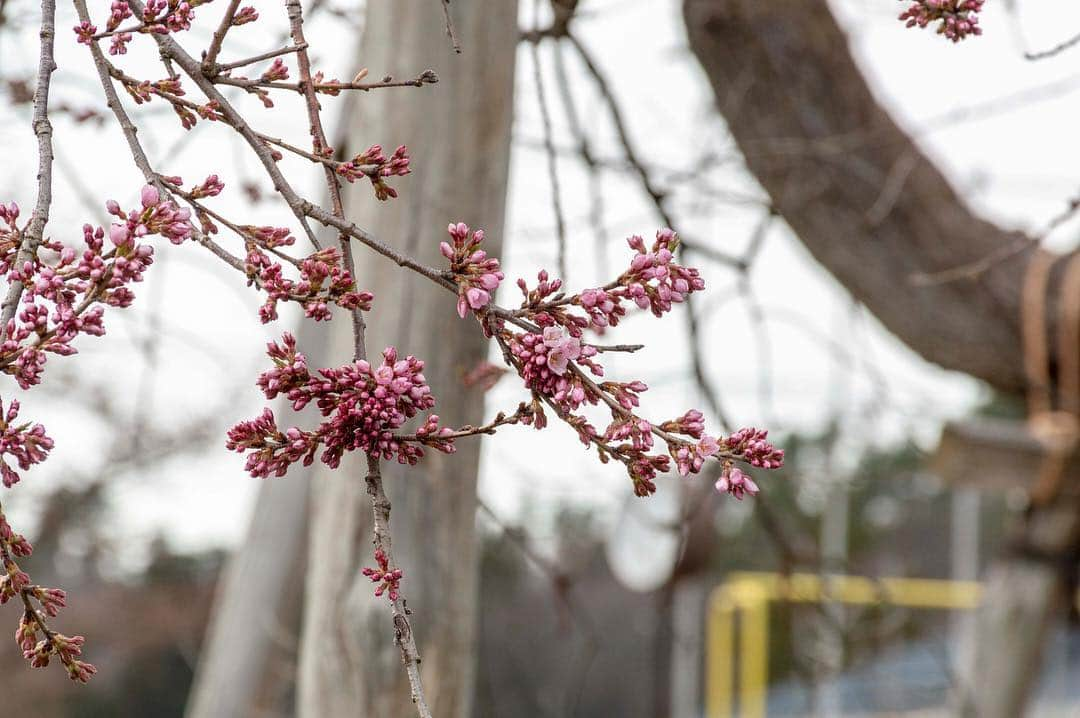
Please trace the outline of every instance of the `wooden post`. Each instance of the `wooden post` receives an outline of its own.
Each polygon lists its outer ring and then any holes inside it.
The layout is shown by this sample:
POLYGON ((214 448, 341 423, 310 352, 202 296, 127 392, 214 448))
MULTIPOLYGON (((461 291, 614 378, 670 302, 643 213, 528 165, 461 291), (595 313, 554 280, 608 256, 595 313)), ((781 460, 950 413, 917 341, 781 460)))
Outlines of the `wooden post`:
MULTIPOLYGON (((1067 577, 1080 535, 1080 458, 1075 453, 1065 464, 1057 492, 1040 505, 1029 507, 1010 532, 1007 546, 988 573, 984 598, 976 614, 971 642, 972 658, 966 670, 961 670, 954 694, 959 715, 983 718, 1014 718, 1021 715, 1039 679, 1043 648, 1049 627, 1065 612, 1070 588, 1067 577)), ((949 425, 944 432, 933 466, 945 480, 955 485, 1035 492, 1047 455, 1043 445, 1031 433, 1026 422, 988 419, 979 419, 949 425)))

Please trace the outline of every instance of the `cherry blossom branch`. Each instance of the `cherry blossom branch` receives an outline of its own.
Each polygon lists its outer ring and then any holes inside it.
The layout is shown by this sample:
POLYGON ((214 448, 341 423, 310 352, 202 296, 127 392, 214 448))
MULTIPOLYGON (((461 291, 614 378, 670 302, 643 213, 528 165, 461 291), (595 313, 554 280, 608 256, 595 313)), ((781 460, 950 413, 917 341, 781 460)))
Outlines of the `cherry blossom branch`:
POLYGON ((94 666, 79 659, 85 639, 81 636, 68 636, 58 633, 50 627, 46 617, 55 617, 66 604, 66 595, 62 590, 31 584, 29 576, 19 568, 15 557, 32 555, 32 546, 23 536, 12 531, 0 506, 0 568, 4 569, 0 579, 0 603, 5 603, 18 594, 24 611, 15 635, 24 656, 35 667, 46 667, 53 655, 57 656, 73 681, 86 684, 97 671, 94 666), (41 639, 36 638, 38 633, 42 635, 41 639))
MULTIPOLYGON (((410 685, 411 700, 415 705, 420 718, 433 718, 424 696, 419 668, 420 656, 408 617, 409 612, 405 605, 405 600, 395 591, 391 591, 390 596, 395 634, 395 641, 399 647, 410 685)), ((383 487, 378 457, 368 454, 367 459, 368 473, 366 477, 367 492, 372 504, 374 523, 373 530, 376 559, 393 566, 392 551, 392 543, 389 528, 391 505, 383 487)))
MULTIPOLYGON (((272 179, 275 188, 283 197, 314 246, 318 246, 318 241, 301 209, 301 200, 291 185, 281 172, 269 149, 265 146, 245 120, 216 88, 211 80, 205 76, 199 63, 179 45, 171 35, 154 33, 153 37, 162 52, 162 56, 175 61, 199 88, 210 101, 214 102, 229 125, 233 127, 247 143, 272 179)), ((136 14, 142 14, 143 6, 139 0, 128 0, 128 4, 136 14)))
MULTIPOLYGON (((420 718, 432 718, 425 698, 419 669, 420 657, 404 600, 396 589, 390 592, 395 637, 409 682, 411 697, 420 718)), ((368 470, 366 483, 373 514, 373 537, 376 559, 384 566, 396 571, 389 528, 391 505, 383 486, 378 454, 369 453, 367 457, 368 470)), ((307 49, 297 52, 300 81, 306 102, 314 151, 318 154, 329 149, 319 111, 319 105, 312 80, 307 49)), ((354 340, 354 361, 366 360, 365 324, 361 313, 357 308, 351 311, 354 340)), ((292 38, 297 47, 305 44, 300 0, 286 0, 292 38)), ((344 208, 337 176, 328 166, 323 168, 333 207, 334 216, 344 220, 344 208)), ((350 275, 356 276, 350 239, 342 232, 339 236, 343 265, 350 275)))
MULTIPOLYGON (((32 124, 38 147, 37 198, 29 223, 20 235, 16 222, 18 215, 17 205, 0 206, 0 215, 20 244, 14 258, 5 255, 4 264, 11 269, 9 289, 0 314, 0 337, 5 359, 24 361, 19 378, 24 387, 34 383, 45 358, 35 348, 49 343, 56 331, 41 333, 47 322, 31 303, 20 319, 32 321, 38 332, 37 343, 31 347, 19 346, 31 335, 25 326, 17 326, 14 317, 28 283, 32 281, 52 202, 52 171, 53 161, 52 130, 48 110, 51 76, 56 68, 54 54, 56 0, 42 0, 41 7, 39 63, 34 94, 32 124)), ((45 667, 53 655, 57 656, 73 680, 86 683, 97 670, 94 666, 79 659, 84 641, 82 636, 69 637, 51 630, 43 613, 53 618, 65 604, 64 591, 31 584, 28 575, 20 569, 15 559, 31 555, 32 547, 26 539, 12 530, 0 506, 0 605, 18 595, 25 610, 15 636, 25 658, 35 667, 45 667)), ((0 407, 0 476, 4 487, 11 486, 21 478, 3 459, 8 454, 23 471, 45 460, 54 443, 40 424, 16 424, 19 402, 11 399, 6 412, 0 407)), ((68 326, 79 321, 57 309, 57 317, 68 326)), ((91 291, 81 309, 85 309, 96 292, 91 291)), ((53 347, 58 352, 63 343, 58 341, 53 347)), ((36 285, 33 291, 44 294, 36 285)))
MULTIPOLYGON (((346 83, 337 81, 321 82, 315 82, 311 85, 317 93, 336 94, 341 91, 368 91, 385 88, 424 87, 424 85, 438 83, 438 75, 429 69, 411 79, 396 81, 389 76, 379 82, 367 83, 354 81, 346 83)), ((214 78, 214 83, 246 88, 251 88, 255 87, 284 90, 296 92, 303 94, 304 90, 301 84, 259 79, 235 78, 221 75, 214 78)))
MULTIPOLYGON (((759 490, 735 465, 735 460, 768 469, 781 465, 784 455, 765 440, 765 432, 746 429, 719 440, 705 434, 702 413, 692 410, 673 420, 652 424, 634 411, 645 383, 594 380, 604 372, 595 358, 605 352, 634 352, 639 345, 606 345, 584 341, 585 329, 600 335, 626 313, 627 302, 660 316, 705 286, 695 270, 674 261, 679 242, 671 230, 660 231, 650 250, 639 236, 630 238, 632 265, 611 283, 575 294, 561 293, 562 279, 550 281, 542 271, 536 290, 518 281, 526 300, 514 311, 494 304, 492 297, 503 277, 498 261, 479 248, 483 235, 457 223, 447 228, 454 242, 440 245, 450 268, 424 266, 347 220, 339 181, 369 177, 380 200, 397 196, 383 178, 409 172, 409 158, 403 145, 387 160, 378 144, 347 162, 337 162, 323 130, 318 95, 334 95, 346 85, 312 72, 299 0, 286 0, 292 47, 263 54, 274 63, 256 80, 226 77, 217 62, 197 62, 177 41, 173 33, 190 27, 190 12, 151 32, 169 77, 154 83, 127 76, 103 57, 82 0, 74 0, 80 12, 79 42, 89 45, 104 88, 137 164, 151 185, 143 190, 143 211, 126 219, 136 229, 160 211, 183 219, 183 238, 193 237, 270 296, 259 312, 264 322, 277 318, 274 303, 283 298, 302 302, 313 320, 330 319, 329 302, 348 310, 353 323, 353 362, 312 373, 290 334, 267 350, 275 366, 260 376, 259 385, 268 399, 285 394, 295 411, 315 402, 325 420, 314 429, 279 428, 271 410, 230 430, 227 448, 246 454, 248 471, 254 476, 283 475, 294 462, 310 464, 321 447, 320 460, 336 469, 345 451, 363 450, 369 463, 365 481, 372 504, 376 566, 362 572, 379 585, 375 594, 389 593, 397 642, 420 717, 430 715, 420 681, 419 656, 400 588, 401 570, 395 566, 389 534, 390 508, 379 471, 382 458, 415 465, 427 448, 452 454, 457 439, 488 434, 507 424, 546 425, 542 406, 548 406, 606 461, 614 457, 626 466, 639 496, 654 491, 653 477, 675 465, 681 474, 697 473, 710 457, 722 464, 717 489, 739 498, 759 490), (439 427, 437 415, 428 415, 414 433, 394 433, 408 420, 435 405, 418 360, 386 347, 381 367, 368 362, 363 314, 371 295, 356 290, 352 252, 354 241, 453 292, 462 318, 473 312, 482 329, 500 345, 506 364, 520 375, 533 400, 481 426, 439 427), (179 178, 156 172, 147 159, 112 84, 115 77, 139 104, 156 97, 172 105, 187 130, 201 118, 229 125, 250 148, 318 252, 306 258, 293 258, 281 248, 294 242, 288 228, 256 227, 224 217, 202 201, 223 188, 215 174, 186 192, 179 178), (312 151, 256 131, 218 87, 237 84, 271 106, 266 89, 296 90, 304 97, 312 151), (323 208, 299 195, 277 165, 283 156, 279 148, 322 166, 332 208, 323 208), (209 239, 220 223, 243 239, 248 254, 243 261, 209 239), (586 404, 603 405, 613 418, 605 430, 597 432, 579 410, 586 404), (337 230, 338 248, 321 250, 310 221, 337 230), (294 53, 298 72, 296 83, 284 83, 290 71, 280 56, 294 53), (301 282, 284 279, 276 256, 301 272, 301 282), (190 204, 199 223, 188 222, 188 209, 177 210, 167 198, 172 195, 190 204), (187 99, 182 83, 192 81, 206 103, 187 99), (651 453, 654 436, 665 443, 667 452, 651 453)), ((110 29, 130 15, 154 19, 166 6, 155 0, 145 9, 138 0, 113 4, 110 29)), ((661 216, 667 217, 664 197, 648 184, 661 216)), ((116 35, 109 53, 123 54, 126 40, 116 35)), ((367 90, 362 71, 348 87, 367 90)))
POLYGON ((229 3, 218 27, 214 33, 203 60, 203 67, 208 74, 213 74, 216 68, 216 61, 228 32, 232 25, 240 4, 241 0, 229 0, 229 3))
MULTIPOLYGON (((154 170, 137 136, 137 129, 125 109, 111 79, 112 66, 96 43, 91 43, 89 47, 108 106, 116 118, 126 142, 134 163, 143 175, 145 180, 163 194, 169 193, 173 188, 162 181, 160 175, 154 170)), ((195 232, 194 237, 198 243, 204 246, 225 263, 241 272, 245 271, 243 262, 218 245, 202 232, 195 232)), ((85 24, 89 24, 89 16, 85 0, 72 0, 80 21, 85 24)))
MULTIPOLYGON (((554 146, 551 119, 546 96, 539 47, 539 43, 532 43, 530 46, 534 80, 543 131, 543 137, 552 201, 552 207, 556 225, 557 257, 556 265, 560 276, 565 279, 568 275, 567 268, 567 243, 565 221, 562 203, 556 155, 554 146)), ((539 18, 540 0, 534 0, 534 17, 539 18)))
MULTIPOLYGON (((396 260, 403 266, 407 266, 436 281, 448 289, 459 289, 447 278, 445 273, 419 266, 411 260, 396 253, 343 219, 339 214, 329 213, 298 197, 286 182, 278 187, 285 198, 297 213, 296 204, 299 204, 299 212, 309 215, 326 224, 332 225, 358 239, 379 252, 396 260)), ((254 132, 246 126, 228 102, 209 84, 204 88, 200 82, 201 89, 217 104, 226 120, 245 137, 255 150, 265 152, 265 147, 254 132)), ((157 42, 162 45, 166 55, 174 57, 178 63, 189 75, 193 74, 189 67, 191 60, 181 49, 170 47, 176 43, 169 37, 156 37, 157 42)), ((497 316, 508 314, 505 310, 496 307, 492 310, 497 316)), ((668 441, 673 447, 682 445, 668 441)), ((515 323, 522 323, 518 318, 515 323)), ((198 81, 199 77, 192 77, 198 81)))
POLYGON ((215 65, 216 72, 221 73, 228 72, 232 70, 259 62, 293 53, 307 48, 307 44, 300 46, 291 46, 282 48, 257 55, 241 60, 228 63, 215 65))
MULTIPOLYGON (((42 241, 52 202, 52 168, 53 162, 52 127, 48 114, 49 95, 52 75, 56 68, 54 56, 55 24, 55 0, 42 0, 42 15, 40 29, 40 54, 33 103, 32 127, 37 140, 38 150, 37 198, 29 224, 24 232, 15 265, 21 265, 36 255, 38 247, 42 241)), ((22 279, 15 279, 11 284, 0 311, 0 339, 7 338, 9 331, 8 326, 14 316, 24 289, 22 279)))

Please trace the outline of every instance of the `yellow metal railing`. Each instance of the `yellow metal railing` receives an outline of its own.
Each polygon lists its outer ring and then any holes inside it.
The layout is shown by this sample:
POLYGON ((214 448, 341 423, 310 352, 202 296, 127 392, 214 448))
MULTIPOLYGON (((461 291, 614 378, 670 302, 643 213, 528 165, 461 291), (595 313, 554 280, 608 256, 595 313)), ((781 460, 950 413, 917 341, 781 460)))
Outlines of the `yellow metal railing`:
POLYGON ((726 582, 715 589, 710 596, 707 615, 706 706, 708 718, 728 718, 735 715, 734 670, 738 664, 738 711, 741 718, 765 718, 767 705, 769 614, 770 603, 775 601, 796 602, 831 602, 862 605, 877 604, 927 609, 971 609, 978 604, 981 588, 979 582, 908 578, 871 579, 853 576, 823 576, 801 573, 786 575, 772 573, 741 572, 730 574, 726 582), (736 617, 739 621, 738 662, 735 658, 736 617))

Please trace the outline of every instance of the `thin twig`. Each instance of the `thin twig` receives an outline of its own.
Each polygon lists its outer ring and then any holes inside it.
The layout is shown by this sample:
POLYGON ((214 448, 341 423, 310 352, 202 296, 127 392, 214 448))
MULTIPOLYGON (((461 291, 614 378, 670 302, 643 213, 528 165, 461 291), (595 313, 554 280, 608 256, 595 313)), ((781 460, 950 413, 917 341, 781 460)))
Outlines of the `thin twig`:
POLYGON ((307 45, 300 46, 291 46, 282 48, 244 59, 224 64, 220 64, 216 66, 219 72, 226 72, 258 62, 306 49, 307 45))
MULTIPOLYGON (((561 195, 551 119, 545 93, 540 53, 538 42, 530 45, 538 105, 543 128, 543 137, 551 192, 552 206, 556 222, 557 258, 557 269, 564 282, 568 280, 567 265, 567 244, 565 220, 561 200, 561 195)), ((540 0, 534 0, 537 18, 539 13, 540 0)))
POLYGON ((450 0, 441 0, 447 34, 450 40, 455 53, 461 54, 462 48, 455 31, 450 12, 450 0))
POLYGON ((560 96, 570 133, 577 143, 577 152, 587 169, 589 198, 589 222, 593 231, 597 263, 599 267, 607 267, 607 238, 604 226, 604 198, 602 190, 600 168, 579 118, 564 57, 564 45, 559 41, 554 47, 554 66, 556 79, 555 84, 560 96))
MULTIPOLYGON (((316 91, 325 94, 341 91, 368 91, 385 88, 421 87, 427 84, 434 84, 438 82, 438 76, 429 68, 414 78, 396 81, 389 77, 379 82, 366 83, 360 82, 328 82, 316 83, 312 85, 316 91)), ((213 81, 217 84, 231 85, 247 89, 252 88, 263 88, 284 90, 303 93, 302 83, 293 83, 245 78, 235 78, 223 76, 216 76, 213 81)))
POLYGON ((214 33, 207 51, 203 60, 203 66, 208 74, 215 74, 216 70, 216 61, 226 35, 231 27, 241 0, 230 0, 229 4, 218 27, 214 33))
POLYGON ((1080 43, 1080 33, 1044 51, 1032 52, 1025 52, 1024 57, 1026 60, 1033 61, 1041 60, 1055 56, 1064 51, 1080 43))

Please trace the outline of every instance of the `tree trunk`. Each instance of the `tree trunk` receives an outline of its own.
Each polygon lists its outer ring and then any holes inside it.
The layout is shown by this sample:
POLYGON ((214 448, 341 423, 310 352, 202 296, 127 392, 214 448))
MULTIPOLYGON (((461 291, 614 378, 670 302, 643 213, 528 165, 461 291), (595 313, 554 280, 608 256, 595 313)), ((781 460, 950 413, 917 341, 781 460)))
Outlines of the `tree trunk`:
MULTIPOLYGON (((401 80, 431 67, 441 77, 438 84, 421 88, 386 89, 357 95, 347 111, 341 148, 350 156, 375 143, 409 146, 415 173, 394 182, 401 198, 377 203, 366 181, 347 186, 347 216, 426 265, 440 266, 444 261, 437 248, 451 220, 486 229, 488 251, 497 256, 501 245, 509 154, 515 53, 518 35, 516 2, 453 4, 453 18, 465 52, 453 54, 437 1, 397 0, 371 7, 356 64, 380 78, 388 73, 401 80)), ((374 586, 359 573, 362 566, 374 564, 371 547, 371 509, 364 487, 363 457, 349 456, 336 471, 315 471, 298 700, 301 718, 387 717, 409 715, 409 695, 386 600, 373 597, 374 586)), ((479 445, 475 440, 461 442, 454 456, 430 452, 416 468, 385 465, 384 476, 392 505, 391 530, 422 659, 422 674, 429 707, 438 718, 462 718, 470 713, 474 676, 478 575, 474 529, 479 445)), ((458 319, 453 295, 357 247, 359 285, 375 293, 374 309, 368 316, 367 346, 373 361, 384 347, 392 345, 427 362, 426 374, 437 401, 436 411, 446 424, 482 423, 483 395, 463 385, 462 375, 486 357, 489 345, 474 321, 458 319)), ((327 361, 338 365, 352 356, 349 322, 335 319, 327 361)))
POLYGON ((281 683, 279 670, 288 675, 295 660, 295 635, 299 628, 300 591, 288 588, 301 577, 306 548, 308 486, 306 476, 267 480, 261 485, 246 539, 230 559, 219 581, 212 619, 201 652, 194 683, 185 713, 186 718, 245 718, 272 709, 282 697, 274 688, 281 683))
MULTIPOLYGON (((772 199, 775 207, 817 260, 903 342, 931 362, 978 377, 1006 393, 1025 390, 1019 324, 1023 271, 1035 250, 1030 246, 992 263, 983 271, 959 280, 933 284, 914 282, 913 277, 949 270, 1025 247, 1023 236, 1002 230, 972 214, 944 177, 876 101, 847 49, 847 40, 823 0, 684 0, 684 13, 690 45, 712 85, 717 104, 749 168, 772 199)), ((1057 297, 1061 271, 1052 276, 1050 296, 1057 297)), ((1056 336, 1054 311, 1049 322, 1051 337, 1056 336)))

